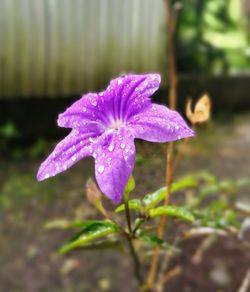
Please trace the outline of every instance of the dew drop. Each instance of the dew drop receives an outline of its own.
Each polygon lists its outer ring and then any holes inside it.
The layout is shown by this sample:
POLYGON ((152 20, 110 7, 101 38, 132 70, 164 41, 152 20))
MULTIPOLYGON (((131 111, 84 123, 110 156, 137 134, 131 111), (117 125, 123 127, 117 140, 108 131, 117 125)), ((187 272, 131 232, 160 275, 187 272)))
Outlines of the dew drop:
POLYGON ((123 143, 121 143, 121 149, 124 149, 125 148, 125 144, 123 143))
POLYGON ((109 152, 112 152, 114 149, 114 145, 115 144, 111 143, 108 148, 109 152))
POLYGON ((90 137, 89 140, 90 142, 94 142, 96 140, 94 138, 90 137))
POLYGON ((93 106, 96 106, 97 105, 97 101, 95 97, 92 97, 90 101, 93 106))
POLYGON ((48 179, 50 176, 50 174, 48 173, 45 174, 45 179, 48 179))
POLYGON ((179 130, 179 126, 178 125, 174 128, 177 130, 179 130))
POLYGON ((74 161, 76 161, 76 156, 72 156, 71 160, 74 161))
POLYGON ((85 107, 82 109, 84 113, 85 111, 86 113, 87 109, 85 107))
POLYGON ((103 173, 105 168, 104 165, 99 165, 97 171, 98 169, 98 171, 101 175, 103 173))

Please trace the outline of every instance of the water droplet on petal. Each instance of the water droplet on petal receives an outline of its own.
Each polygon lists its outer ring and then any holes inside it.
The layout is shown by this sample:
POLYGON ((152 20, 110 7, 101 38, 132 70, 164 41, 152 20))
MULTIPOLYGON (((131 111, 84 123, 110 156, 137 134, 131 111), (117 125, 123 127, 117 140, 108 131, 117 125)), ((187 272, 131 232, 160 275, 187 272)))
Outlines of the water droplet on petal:
POLYGON ((121 148, 124 149, 125 148, 125 144, 123 143, 121 143, 121 148))
POLYGON ((96 140, 94 138, 90 137, 89 140, 90 142, 94 142, 96 140))
POLYGON ((74 161, 76 161, 76 156, 74 156, 76 155, 72 156, 71 160, 74 161))
POLYGON ((85 111, 86 113, 87 109, 85 107, 82 109, 84 113, 85 111))
POLYGON ((97 169, 100 174, 102 174, 103 173, 105 168, 104 165, 99 165, 97 169))
POLYGON ((50 174, 48 173, 45 174, 45 179, 48 179, 50 176, 50 174))
POLYGON ((174 128, 177 130, 179 130, 179 126, 178 125, 174 128))
POLYGON ((97 105, 97 101, 95 97, 92 97, 90 101, 93 106, 96 106, 97 105))
POLYGON ((108 148, 109 152, 112 152, 114 149, 114 145, 115 144, 111 143, 108 148))

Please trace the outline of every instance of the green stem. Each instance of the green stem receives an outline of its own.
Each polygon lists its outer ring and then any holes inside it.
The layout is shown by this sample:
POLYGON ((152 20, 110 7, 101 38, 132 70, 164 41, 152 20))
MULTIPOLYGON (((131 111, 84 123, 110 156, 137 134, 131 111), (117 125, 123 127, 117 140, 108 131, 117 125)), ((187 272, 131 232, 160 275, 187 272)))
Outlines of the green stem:
POLYGON ((131 220, 129 206, 128 196, 126 193, 124 196, 124 200, 126 217, 128 228, 129 233, 126 233, 126 238, 128 242, 129 250, 133 261, 134 267, 134 275, 138 282, 140 286, 143 284, 143 280, 140 271, 141 269, 139 259, 135 250, 132 240, 133 233, 131 224, 131 220))
POLYGON ((134 237, 137 230, 138 230, 143 223, 145 223, 145 219, 140 219, 140 221, 138 221, 138 222, 134 227, 133 231, 132 232, 132 233, 134 237))
POLYGON ((141 275, 141 267, 139 259, 136 252, 133 244, 132 239, 128 234, 126 237, 127 239, 130 253, 133 260, 134 266, 134 273, 135 277, 137 280, 140 286, 144 285, 143 284, 143 279, 141 275))
POLYGON ((125 195, 124 198, 125 211, 126 215, 127 222, 129 233, 130 236, 132 233, 131 220, 129 207, 128 196, 125 195))

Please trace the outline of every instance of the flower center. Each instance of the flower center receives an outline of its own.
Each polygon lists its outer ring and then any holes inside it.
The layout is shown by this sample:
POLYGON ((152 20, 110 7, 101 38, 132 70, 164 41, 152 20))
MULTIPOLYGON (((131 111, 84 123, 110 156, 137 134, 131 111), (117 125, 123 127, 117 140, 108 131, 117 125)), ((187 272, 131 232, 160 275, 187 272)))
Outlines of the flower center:
POLYGON ((109 129, 117 130, 121 128, 123 125, 123 121, 118 119, 119 120, 115 120, 110 124, 109 129))

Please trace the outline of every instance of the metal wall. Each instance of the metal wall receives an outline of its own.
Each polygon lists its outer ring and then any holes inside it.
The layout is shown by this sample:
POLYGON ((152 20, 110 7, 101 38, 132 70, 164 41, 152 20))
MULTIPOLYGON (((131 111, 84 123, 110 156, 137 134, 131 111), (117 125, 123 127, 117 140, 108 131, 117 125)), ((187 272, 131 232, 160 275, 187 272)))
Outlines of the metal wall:
POLYGON ((166 39, 165 31, 165 5, 163 0, 0 0, 0 98, 20 97, 65 96, 73 94, 80 94, 85 91, 101 89, 110 78, 124 72, 135 72, 160 71, 164 72, 166 39))

